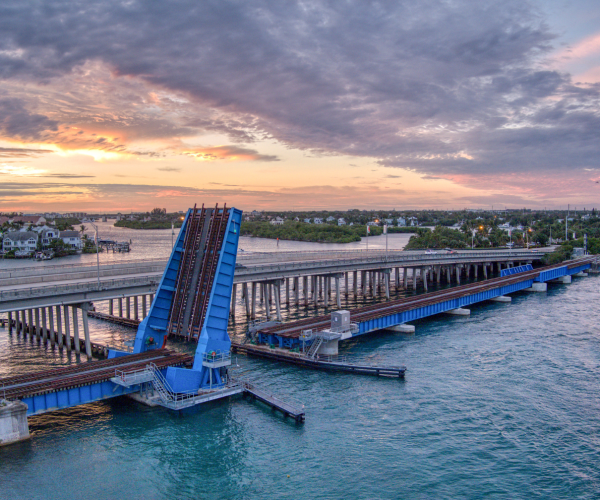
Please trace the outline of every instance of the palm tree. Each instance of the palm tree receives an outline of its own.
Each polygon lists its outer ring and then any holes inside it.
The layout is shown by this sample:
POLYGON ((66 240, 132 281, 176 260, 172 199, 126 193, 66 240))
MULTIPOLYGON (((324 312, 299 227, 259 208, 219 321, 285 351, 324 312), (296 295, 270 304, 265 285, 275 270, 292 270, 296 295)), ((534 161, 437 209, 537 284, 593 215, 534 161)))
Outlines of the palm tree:
POLYGON ((80 227, 80 231, 82 235, 83 238, 84 234, 84 233, 86 229, 87 229, 85 225, 82 224, 80 227))

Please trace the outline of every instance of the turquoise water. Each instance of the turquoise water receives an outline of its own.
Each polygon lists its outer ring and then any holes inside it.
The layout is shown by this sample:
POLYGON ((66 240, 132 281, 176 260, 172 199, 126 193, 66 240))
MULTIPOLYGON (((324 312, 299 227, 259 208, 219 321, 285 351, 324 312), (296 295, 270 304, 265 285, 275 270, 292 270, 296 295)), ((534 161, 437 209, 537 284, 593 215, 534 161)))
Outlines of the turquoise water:
MULTIPOLYGON (((298 425, 285 420, 261 406, 238 398, 215 404, 181 417, 162 410, 144 407, 128 399, 118 399, 31 418, 31 441, 0 449, 0 499, 8 499, 282 499, 513 499, 600 498, 600 391, 600 310, 598 306, 599 278, 576 278, 571 285, 551 286, 548 293, 514 295, 512 304, 487 303, 473 308, 471 318, 441 316, 417 323, 417 335, 373 334, 348 343, 344 351, 379 363, 406 363, 408 370, 405 381, 309 371, 292 366, 239 357, 240 370, 279 394, 293 396, 306 404, 306 424, 298 425)), ((67 363, 68 358, 0 331, 0 367, 25 372, 45 365, 67 363)), ((127 335, 116 326, 97 326, 94 335, 102 337, 127 335)))

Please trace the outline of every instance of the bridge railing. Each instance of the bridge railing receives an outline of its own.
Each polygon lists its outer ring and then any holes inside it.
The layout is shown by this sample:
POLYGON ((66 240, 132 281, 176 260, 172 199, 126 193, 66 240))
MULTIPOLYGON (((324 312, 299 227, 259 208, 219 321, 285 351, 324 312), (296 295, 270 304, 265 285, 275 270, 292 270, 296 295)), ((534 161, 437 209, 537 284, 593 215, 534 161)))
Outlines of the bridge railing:
MULTIPOLYGON (((42 272, 48 274, 56 274, 71 270, 78 270, 88 268, 95 271, 98 265, 91 263, 81 263, 77 264, 53 265, 54 266, 43 265, 14 269, 6 269, 0 270, 0 279, 4 279, 14 277, 37 276, 42 272)), ((142 264, 166 266, 166 259, 137 259, 111 263, 104 263, 99 266, 101 270, 119 269, 138 266, 142 264)))
POLYGON ((379 254, 373 257, 363 253, 359 258, 309 261, 285 262, 248 267, 236 267, 236 276, 240 277, 248 275, 281 271, 306 270, 316 271, 320 269, 335 268, 373 264, 380 264, 384 267, 402 266, 417 262, 426 264, 441 261, 440 264, 456 262, 470 262, 482 259, 541 259, 545 254, 528 250, 524 252, 518 251, 507 252, 487 251, 481 251, 476 253, 470 252, 459 252, 452 254, 443 253, 435 254, 410 254, 403 252, 397 252, 389 254, 379 254))
POLYGON ((72 293, 94 291, 101 291, 114 289, 148 285, 158 285, 156 278, 150 279, 147 277, 140 277, 138 278, 128 278, 108 280, 103 280, 99 289, 97 282, 78 283, 67 285, 55 285, 32 288, 6 290, 0 291, 0 301, 50 296, 55 295, 63 295, 72 293))

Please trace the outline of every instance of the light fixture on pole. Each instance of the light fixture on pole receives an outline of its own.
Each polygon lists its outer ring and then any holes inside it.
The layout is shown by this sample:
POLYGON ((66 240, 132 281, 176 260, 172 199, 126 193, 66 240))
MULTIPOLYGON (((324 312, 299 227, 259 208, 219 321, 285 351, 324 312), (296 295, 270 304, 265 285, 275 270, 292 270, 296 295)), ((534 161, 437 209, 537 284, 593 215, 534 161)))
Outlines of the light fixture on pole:
POLYGON ((95 231, 95 239, 97 258, 97 273, 98 285, 98 289, 99 291, 101 287, 100 282, 99 257, 99 249, 98 228, 94 223, 90 221, 91 225, 94 227, 95 231))

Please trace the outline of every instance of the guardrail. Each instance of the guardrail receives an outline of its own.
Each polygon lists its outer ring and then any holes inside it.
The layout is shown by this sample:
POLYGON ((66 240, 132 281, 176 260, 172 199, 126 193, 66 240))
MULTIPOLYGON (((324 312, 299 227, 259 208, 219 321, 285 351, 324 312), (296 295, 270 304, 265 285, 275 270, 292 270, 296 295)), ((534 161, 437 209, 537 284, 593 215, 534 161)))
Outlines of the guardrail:
POLYGON ((0 291, 0 302, 7 300, 15 300, 27 298, 56 295, 64 295, 79 292, 83 292, 104 291, 119 288, 128 288, 142 285, 158 286, 158 280, 147 279, 149 277, 139 277, 141 278, 116 279, 113 280, 101 281, 100 289, 97 282, 79 283, 68 285, 61 285, 47 286, 35 288, 0 291))
POLYGON ((545 254, 534 251, 510 251, 504 252, 480 251, 476 253, 470 252, 459 252, 451 254, 410 254, 403 252, 379 255, 374 257, 365 255, 361 258, 355 259, 343 259, 293 262, 283 262, 279 264, 247 267, 236 267, 236 277, 248 277, 254 274, 262 274, 283 271, 303 270, 312 272, 327 268, 338 268, 374 264, 382 264, 382 267, 401 267, 417 262, 431 263, 436 261, 459 262, 467 261, 471 262, 480 259, 492 258, 497 259, 541 259, 545 254))
MULTIPOLYGON (((82 263, 78 264, 70 264, 50 266, 46 265, 33 266, 25 268, 13 269, 4 269, 0 270, 0 279, 4 279, 16 277, 35 276, 43 272, 49 275, 54 274, 58 274, 73 269, 81 270, 85 268, 95 271, 97 270, 97 265, 92 263, 82 263)), ((134 267, 141 264, 155 265, 166 266, 167 259, 139 259, 137 260, 130 260, 119 263, 103 264, 100 265, 100 270, 108 270, 125 268, 130 267, 134 267)))

